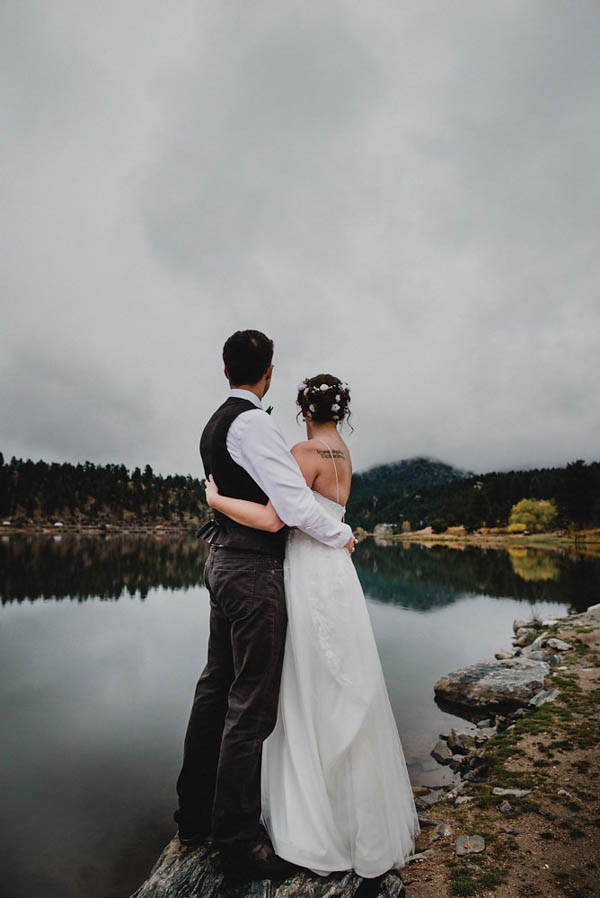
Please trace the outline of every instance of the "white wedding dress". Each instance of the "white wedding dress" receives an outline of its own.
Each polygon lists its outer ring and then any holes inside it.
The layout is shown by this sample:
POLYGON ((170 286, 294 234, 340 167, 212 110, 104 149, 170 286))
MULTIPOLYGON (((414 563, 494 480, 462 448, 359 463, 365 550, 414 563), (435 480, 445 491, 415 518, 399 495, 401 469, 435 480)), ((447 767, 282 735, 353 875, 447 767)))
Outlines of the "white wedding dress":
MULTIPOLYGON (((413 849, 419 824, 403 753, 388 696, 362 588, 347 550, 330 548, 295 529, 289 534, 284 568, 288 624, 277 724, 263 748, 262 779, 263 820, 278 856, 324 875, 331 872, 353 869, 362 877, 375 877, 396 866, 402 866, 413 849)), ((341 505, 316 493, 317 501, 339 520, 345 511, 341 505)))

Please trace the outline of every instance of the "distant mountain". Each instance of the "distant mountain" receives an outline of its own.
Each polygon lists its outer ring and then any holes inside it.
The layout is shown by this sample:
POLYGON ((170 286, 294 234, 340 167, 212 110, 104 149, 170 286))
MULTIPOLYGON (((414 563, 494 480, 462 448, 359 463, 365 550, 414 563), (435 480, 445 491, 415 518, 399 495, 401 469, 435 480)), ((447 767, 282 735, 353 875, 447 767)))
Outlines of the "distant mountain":
POLYGON ((413 529, 432 526, 437 533, 449 526, 463 525, 469 531, 483 527, 506 527, 512 506, 523 498, 552 499, 558 507, 556 526, 562 529, 576 527, 595 527, 600 525, 600 462, 573 461, 562 468, 538 469, 470 474, 433 459, 415 458, 388 465, 378 466, 356 475, 356 483, 347 506, 347 516, 352 525, 372 532, 377 523, 388 523, 413 529))
POLYGON ((420 456, 396 462, 375 466, 364 471, 353 475, 352 486, 352 500, 355 501, 365 497, 381 496, 419 486, 426 486, 434 484, 444 484, 473 476, 471 472, 461 470, 438 460, 420 456))

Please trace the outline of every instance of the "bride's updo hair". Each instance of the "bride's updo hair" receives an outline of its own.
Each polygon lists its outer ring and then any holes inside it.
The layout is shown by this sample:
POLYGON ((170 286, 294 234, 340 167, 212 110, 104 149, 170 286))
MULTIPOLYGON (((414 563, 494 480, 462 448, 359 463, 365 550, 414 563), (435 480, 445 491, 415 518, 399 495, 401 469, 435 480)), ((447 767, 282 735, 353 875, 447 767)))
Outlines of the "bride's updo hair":
POLYGON ((331 421, 340 422, 350 417, 350 389, 347 383, 329 374, 319 374, 302 382, 298 386, 297 403, 300 408, 299 414, 316 422, 326 422, 331 421))

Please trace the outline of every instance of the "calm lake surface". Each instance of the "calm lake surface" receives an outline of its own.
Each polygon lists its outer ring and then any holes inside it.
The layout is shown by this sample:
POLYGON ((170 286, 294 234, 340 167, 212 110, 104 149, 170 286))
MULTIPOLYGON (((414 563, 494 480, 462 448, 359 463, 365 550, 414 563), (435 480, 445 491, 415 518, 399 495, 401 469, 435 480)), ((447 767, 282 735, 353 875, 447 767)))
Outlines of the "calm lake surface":
MULTIPOLYGON (((11 536, 0 540, 0 751, 1 755, 0 874, 3 898, 126 898, 142 881, 173 831, 174 787, 181 760, 182 743, 195 683, 205 661, 208 618, 207 594, 202 584, 205 545, 192 539, 11 536)), ((433 683, 441 674, 510 646, 513 618, 561 615, 597 602, 600 589, 600 560, 530 550, 492 551, 374 545, 370 539, 359 546, 354 558, 363 586, 413 784, 440 784, 452 775, 428 756, 440 733, 461 721, 439 709, 433 700, 433 683)))

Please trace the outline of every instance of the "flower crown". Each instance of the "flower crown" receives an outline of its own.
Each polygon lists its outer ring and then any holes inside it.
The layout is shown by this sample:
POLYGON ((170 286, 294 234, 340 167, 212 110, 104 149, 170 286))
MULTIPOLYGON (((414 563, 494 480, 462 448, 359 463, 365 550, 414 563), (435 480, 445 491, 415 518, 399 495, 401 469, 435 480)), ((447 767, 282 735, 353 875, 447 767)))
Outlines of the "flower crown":
MULTIPOLYGON (((333 414, 332 416, 333 420, 339 420, 339 413, 341 409, 342 392, 346 392, 349 398, 350 389, 347 382, 340 382, 336 384, 331 384, 321 383, 320 385, 314 384, 311 387, 306 379, 297 386, 298 393, 302 393, 307 400, 311 398, 317 398, 330 391, 338 391, 335 396, 335 400, 331 405, 330 409, 333 414)), ((316 412, 316 406, 311 403, 308 406, 308 411, 312 413, 316 412)))

